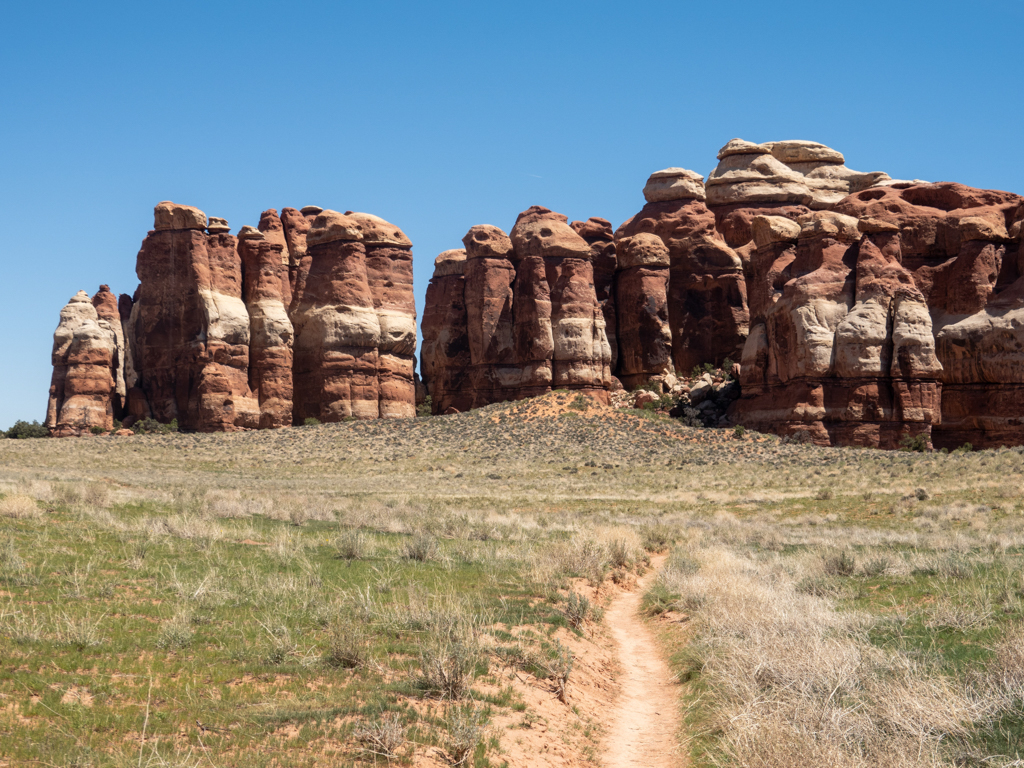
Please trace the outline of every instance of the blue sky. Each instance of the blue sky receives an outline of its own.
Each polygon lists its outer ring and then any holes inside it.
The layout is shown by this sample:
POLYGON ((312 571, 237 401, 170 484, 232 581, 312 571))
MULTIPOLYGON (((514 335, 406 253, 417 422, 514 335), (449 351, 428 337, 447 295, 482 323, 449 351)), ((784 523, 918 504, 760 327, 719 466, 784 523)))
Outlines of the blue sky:
POLYGON ((418 311, 436 254, 459 243, 470 225, 487 222, 509 230, 520 210, 540 203, 574 218, 605 216, 616 226, 643 206, 642 188, 649 172, 672 165, 709 173, 718 149, 734 136, 756 141, 796 138, 818 140, 840 150, 854 169, 1023 192, 1021 70, 1024 2, 722 2, 549 2, 398 2, 311 4, 205 2, 4 4, 0 66, 0 265, 5 298, 0 303, 0 427, 45 416, 52 338, 61 306, 77 291, 108 283, 116 293, 135 291, 135 257, 157 201, 171 199, 228 219, 234 232, 270 207, 315 205, 372 212, 400 225, 413 241, 418 311))

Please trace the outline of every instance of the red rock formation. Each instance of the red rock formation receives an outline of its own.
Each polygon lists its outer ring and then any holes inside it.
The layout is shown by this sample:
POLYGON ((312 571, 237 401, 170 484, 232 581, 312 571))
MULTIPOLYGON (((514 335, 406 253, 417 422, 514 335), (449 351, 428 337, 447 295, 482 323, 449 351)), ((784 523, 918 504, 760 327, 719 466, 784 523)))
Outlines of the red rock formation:
POLYGON ((283 208, 281 218, 289 254, 289 281, 291 300, 289 307, 289 313, 296 307, 305 288, 311 262, 306 240, 312 222, 322 209, 315 206, 307 206, 300 211, 293 208, 283 208))
POLYGON ((516 360, 522 373, 518 391, 519 396, 538 394, 551 387, 581 390, 607 403, 610 384, 610 350, 607 339, 603 314, 596 297, 590 245, 568 225, 566 217, 539 206, 534 206, 519 215, 511 234, 516 272, 514 292, 514 327, 516 360))
POLYGON ((929 435, 931 426, 939 420, 940 387, 930 321, 924 297, 900 262, 899 235, 893 231, 875 231, 862 235, 855 218, 823 211, 803 220, 794 254, 791 226, 770 217, 756 218, 753 224, 759 246, 755 259, 763 282, 758 291, 756 322, 745 347, 741 368, 742 399, 734 407, 734 417, 752 427, 784 433, 805 432, 818 443, 895 448, 905 436, 929 435), (778 292, 778 282, 782 276, 790 277, 778 292))
POLYGON ((902 183, 852 194, 837 205, 836 209, 860 218, 863 230, 899 232, 901 262, 928 303, 936 356, 941 368, 941 421, 931 430, 935 446, 952 448, 968 442, 979 448, 1024 443, 1024 298, 1024 271, 1020 262, 1020 224, 1010 236, 1024 201, 1023 197, 1005 192, 976 189, 953 183, 902 183))
POLYGON ((618 367, 617 318, 615 308, 615 276, 617 265, 613 228, 608 220, 597 217, 590 217, 586 222, 574 221, 570 226, 590 245, 593 269, 595 293, 605 321, 605 330, 611 352, 610 369, 614 372, 618 367))
POLYGON ((259 428, 289 427, 293 421, 292 347, 294 331, 286 309, 285 297, 288 284, 288 265, 283 259, 285 245, 268 239, 261 231, 252 231, 239 236, 238 248, 243 268, 243 296, 249 319, 250 340, 249 345, 249 386, 258 399, 260 410, 259 428))
POLYGON ((413 288, 412 243, 398 227, 378 217, 368 214, 348 211, 345 215, 357 221, 361 227, 363 244, 366 250, 367 281, 380 329, 378 348, 379 414, 381 418, 413 418, 416 414, 414 375, 416 340, 416 314, 413 288))
MULTIPOLYGON (((84 291, 77 293, 61 311, 60 322, 55 332, 52 355, 53 371, 45 423, 53 435, 58 437, 85 434, 94 428, 109 430, 113 428, 115 398, 117 398, 115 377, 118 349, 116 332, 109 319, 112 296, 105 285, 92 301, 84 291)), ((113 306, 116 315, 116 301, 113 306)))
POLYGON ((180 427, 200 431, 220 431, 259 426, 259 405, 248 386, 249 320, 242 298, 241 266, 235 237, 221 232, 209 235, 203 231, 207 219, 198 209, 161 202, 155 209, 156 228, 144 240, 135 268, 140 281, 128 327, 138 390, 142 391, 155 418, 165 423, 177 418, 180 427))
POLYGON ((307 237, 309 270, 304 290, 296 296, 298 303, 291 312, 295 333, 294 387, 294 411, 296 424, 312 417, 324 421, 337 421, 349 417, 378 418, 380 393, 377 374, 380 327, 369 286, 366 265, 366 249, 362 242, 362 232, 357 220, 328 209, 317 216, 307 237))
POLYGON ((428 286, 422 323, 421 362, 422 381, 429 392, 433 413, 445 413, 452 409, 461 412, 472 407, 476 390, 466 384, 466 377, 472 364, 465 297, 466 250, 458 249, 443 252, 436 258, 433 276, 428 286))
POLYGON ((668 248, 657 235, 643 232, 629 237, 619 237, 616 242, 618 270, 616 276, 616 304, 618 312, 619 371, 618 376, 624 387, 632 389, 655 376, 668 373, 672 366, 672 334, 669 322, 668 294, 670 257, 668 248))
POLYGON ((676 370, 688 373, 693 367, 706 363, 720 364, 727 358, 738 359, 747 334, 749 320, 743 266, 740 256, 728 246, 716 229, 715 216, 703 202, 704 194, 699 175, 682 169, 667 169, 652 175, 645 190, 648 200, 642 211, 618 228, 616 240, 646 233, 657 235, 669 249, 670 267, 668 294, 669 324, 672 341, 672 361, 676 370), (675 181, 669 188, 665 188, 666 181, 675 181))

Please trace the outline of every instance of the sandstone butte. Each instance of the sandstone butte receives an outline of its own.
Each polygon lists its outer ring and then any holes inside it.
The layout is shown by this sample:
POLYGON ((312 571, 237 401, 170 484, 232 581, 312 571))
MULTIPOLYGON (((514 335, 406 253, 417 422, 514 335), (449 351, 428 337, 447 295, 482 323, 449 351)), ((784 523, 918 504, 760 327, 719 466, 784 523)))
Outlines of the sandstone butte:
POLYGON ((703 364, 736 360, 742 394, 729 411, 730 422, 785 435, 801 434, 819 444, 895 448, 907 437, 922 437, 936 447, 1024 444, 1024 251, 1021 246, 1024 197, 945 182, 898 181, 881 172, 862 173, 849 169, 841 152, 808 140, 754 143, 735 138, 718 152, 718 164, 708 177, 677 167, 652 173, 644 189, 645 207, 614 231, 604 218, 568 223, 566 217, 536 206, 521 213, 509 235, 491 224, 470 228, 460 248, 438 255, 427 293, 422 326, 421 373, 435 413, 448 413, 561 388, 584 391, 605 402, 611 390, 660 380, 703 364))
POLYGON ((309 417, 331 422, 346 418, 397 418, 415 416, 415 306, 412 281, 412 244, 400 229, 376 216, 352 212, 340 213, 315 207, 263 211, 257 227, 245 226, 235 237, 224 219, 207 216, 196 208, 161 201, 154 210, 155 221, 138 254, 136 270, 140 283, 134 295, 115 297, 104 284, 92 299, 82 290, 63 308, 54 338, 53 367, 46 422, 53 436, 67 436, 112 429, 115 417, 129 426, 140 419, 176 420, 182 429, 208 432, 277 427, 303 423, 309 417))
MULTIPOLYGON (((509 233, 490 225, 472 226, 459 247, 437 256, 424 307, 420 356, 422 381, 435 413, 449 413, 565 388, 608 402, 612 390, 668 380, 703 364, 736 360, 742 395, 729 409, 729 422, 826 444, 895 448, 908 436, 950 448, 969 442, 978 447, 1024 443, 1024 198, 1010 193, 852 171, 841 153, 809 140, 754 143, 736 138, 724 146, 709 177, 679 167, 657 171, 646 181, 643 209, 616 229, 604 218, 575 221, 537 205, 521 213, 509 233)), ((411 242, 398 228, 372 215, 310 208, 263 211, 258 224, 231 235, 226 221, 166 201, 155 208, 155 224, 138 253, 136 295, 117 298, 104 285, 93 298, 80 291, 62 311, 55 337, 47 424, 54 435, 73 435, 149 417, 200 432, 276 427, 317 419, 412 417, 419 383, 413 369, 416 338, 411 242)))

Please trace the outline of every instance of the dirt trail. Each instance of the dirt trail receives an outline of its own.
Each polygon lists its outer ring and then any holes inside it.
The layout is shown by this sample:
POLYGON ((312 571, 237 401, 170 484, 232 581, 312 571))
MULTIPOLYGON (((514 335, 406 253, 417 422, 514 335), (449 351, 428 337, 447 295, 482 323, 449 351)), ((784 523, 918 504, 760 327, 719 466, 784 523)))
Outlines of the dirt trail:
POLYGON ((605 620, 615 645, 618 660, 621 666, 619 697, 604 722, 607 734, 603 747, 602 764, 607 768, 676 768, 687 763, 676 742, 679 724, 678 703, 679 690, 663 657, 653 634, 641 618, 640 608, 643 591, 657 571, 651 571, 634 592, 623 592, 615 598, 606 612, 605 620))

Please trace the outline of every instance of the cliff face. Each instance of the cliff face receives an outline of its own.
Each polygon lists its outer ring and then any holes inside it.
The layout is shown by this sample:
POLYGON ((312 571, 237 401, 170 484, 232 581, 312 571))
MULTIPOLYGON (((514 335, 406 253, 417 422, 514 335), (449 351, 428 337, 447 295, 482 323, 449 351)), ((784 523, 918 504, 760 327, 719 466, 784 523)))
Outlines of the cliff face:
MULTIPOLYGON (((605 309, 596 297, 593 262, 595 252, 607 252, 607 245, 595 248, 561 215, 536 205, 520 214, 510 236, 491 224, 474 226, 463 239, 465 250, 447 251, 438 257, 428 291, 423 327, 422 374, 436 413, 464 410, 500 401, 525 398, 559 388, 582 391, 608 403, 611 351, 605 331, 605 309)), ((593 241, 609 242, 608 234, 601 227, 593 241)))
POLYGON ((423 376, 437 413, 523 397, 560 386, 596 392, 599 398, 619 384, 631 388, 706 364, 735 360, 743 394, 730 410, 730 422, 785 434, 803 433, 817 443, 892 447, 918 435, 938 446, 1020 444, 1024 436, 1024 257, 1020 247, 1024 197, 952 184, 893 180, 886 173, 852 171, 838 151, 810 141, 786 141, 758 144, 737 139, 724 146, 709 178, 674 167, 652 174, 643 190, 646 205, 614 232, 603 218, 571 224, 582 243, 565 236, 562 217, 537 207, 522 213, 509 239, 495 227, 473 227, 464 250, 439 256, 424 312, 423 376))
POLYGON ((144 240, 136 262, 140 284, 133 298, 116 299, 104 286, 92 301, 82 292, 64 310, 54 339, 54 373, 46 422, 56 436, 111 428, 115 417, 128 424, 149 417, 195 431, 225 431, 286 426, 312 416, 321 420, 414 416, 413 354, 415 349, 415 309, 412 291, 411 242, 394 226, 370 214, 338 214, 316 208, 263 211, 258 228, 246 226, 234 237, 223 219, 208 218, 196 208, 164 202, 156 206, 154 228, 144 240))

